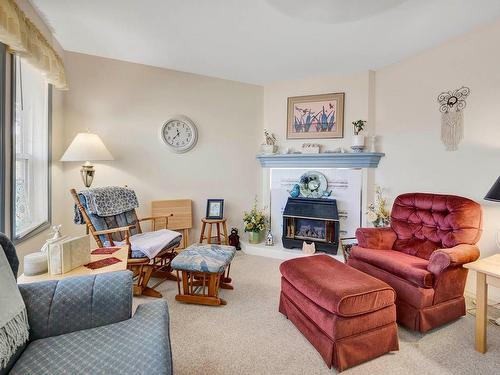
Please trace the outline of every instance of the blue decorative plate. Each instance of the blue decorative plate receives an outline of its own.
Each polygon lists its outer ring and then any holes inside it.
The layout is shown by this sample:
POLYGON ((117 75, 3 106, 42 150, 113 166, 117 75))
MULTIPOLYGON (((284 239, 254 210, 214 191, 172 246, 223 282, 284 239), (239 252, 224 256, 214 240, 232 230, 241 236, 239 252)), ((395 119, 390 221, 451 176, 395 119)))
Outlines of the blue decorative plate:
POLYGON ((303 197, 312 198, 319 198, 331 195, 327 192, 328 184, 326 177, 322 173, 315 171, 309 171, 301 175, 299 184, 300 188, 300 192, 303 197))

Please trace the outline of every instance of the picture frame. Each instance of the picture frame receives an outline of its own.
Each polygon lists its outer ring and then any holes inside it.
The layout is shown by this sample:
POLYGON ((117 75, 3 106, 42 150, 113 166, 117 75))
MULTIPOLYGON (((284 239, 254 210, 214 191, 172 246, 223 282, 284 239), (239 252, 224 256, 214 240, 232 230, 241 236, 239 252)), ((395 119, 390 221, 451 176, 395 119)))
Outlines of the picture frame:
POLYGON ((331 139, 344 137, 344 109, 345 93, 342 92, 338 93, 289 97, 287 101, 287 139, 331 139))
POLYGON ((208 199, 207 202, 206 215, 206 219, 223 219, 224 209, 224 199, 208 199))

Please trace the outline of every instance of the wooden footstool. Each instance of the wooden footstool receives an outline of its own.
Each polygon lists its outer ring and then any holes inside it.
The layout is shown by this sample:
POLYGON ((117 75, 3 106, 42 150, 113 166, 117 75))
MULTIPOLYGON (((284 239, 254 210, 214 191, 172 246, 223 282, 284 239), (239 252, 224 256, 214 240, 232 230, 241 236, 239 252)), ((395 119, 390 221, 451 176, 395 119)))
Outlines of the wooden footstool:
POLYGON ((230 268, 230 264, 236 252, 235 247, 231 246, 212 244, 196 244, 189 247, 174 258, 172 262, 172 267, 177 273, 178 293, 176 296, 176 301, 198 304, 219 306, 217 305, 225 305, 227 302, 218 296, 219 288, 226 289, 233 289, 229 275, 230 268), (182 293, 181 290, 181 283, 178 272, 182 272, 182 293))

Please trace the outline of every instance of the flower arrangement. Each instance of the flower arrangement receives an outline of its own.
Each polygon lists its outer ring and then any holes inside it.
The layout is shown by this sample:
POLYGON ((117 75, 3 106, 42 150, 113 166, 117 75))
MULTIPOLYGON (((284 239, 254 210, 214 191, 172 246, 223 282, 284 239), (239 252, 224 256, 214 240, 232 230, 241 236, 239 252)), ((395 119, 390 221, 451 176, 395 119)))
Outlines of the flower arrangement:
POLYGON ((265 230, 267 221, 264 209, 260 210, 257 207, 257 198, 255 198, 254 204, 250 212, 244 212, 243 219, 245 225, 245 229, 244 227, 245 232, 261 232, 265 230))
POLYGON ((390 213, 386 206, 387 201, 386 200, 382 193, 382 189, 380 186, 376 186, 375 193, 375 202, 370 204, 368 207, 367 216, 369 221, 376 227, 387 227, 390 223, 390 213))
POLYGON ((363 131, 366 125, 366 121, 364 120, 359 120, 352 122, 354 129, 354 135, 358 135, 361 131, 363 131))

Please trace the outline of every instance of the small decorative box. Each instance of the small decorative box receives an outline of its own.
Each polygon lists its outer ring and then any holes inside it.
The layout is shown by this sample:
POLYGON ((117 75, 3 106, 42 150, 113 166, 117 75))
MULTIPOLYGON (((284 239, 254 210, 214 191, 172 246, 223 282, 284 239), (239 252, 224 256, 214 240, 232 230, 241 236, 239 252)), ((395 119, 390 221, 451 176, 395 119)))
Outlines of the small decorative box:
POLYGON ((68 272, 75 268, 83 265, 89 263, 91 258, 90 251, 90 239, 88 235, 84 236, 78 237, 63 237, 58 240, 49 242, 48 245, 48 270, 50 274, 60 274, 68 272))

